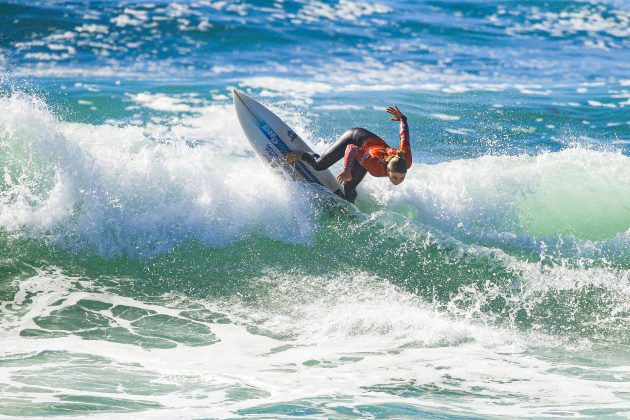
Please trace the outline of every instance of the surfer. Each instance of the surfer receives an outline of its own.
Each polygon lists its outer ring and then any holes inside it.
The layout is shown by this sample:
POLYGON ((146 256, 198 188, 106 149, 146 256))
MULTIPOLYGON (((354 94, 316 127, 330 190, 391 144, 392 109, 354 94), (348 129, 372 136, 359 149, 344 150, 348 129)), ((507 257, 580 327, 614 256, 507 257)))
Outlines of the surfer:
POLYGON ((376 177, 383 177, 387 176, 394 185, 398 185, 404 181, 407 169, 411 167, 412 159, 407 119, 396 106, 387 108, 387 113, 392 115, 391 121, 400 121, 400 144, 399 149, 389 147, 385 141, 371 132, 363 128, 353 128, 343 133, 333 145, 321 156, 313 153, 299 152, 291 152, 286 155, 287 163, 292 164, 299 160, 304 161, 317 171, 325 170, 343 158, 343 170, 337 177, 337 181, 344 186, 344 198, 353 203, 357 195, 356 188, 367 172, 376 177))

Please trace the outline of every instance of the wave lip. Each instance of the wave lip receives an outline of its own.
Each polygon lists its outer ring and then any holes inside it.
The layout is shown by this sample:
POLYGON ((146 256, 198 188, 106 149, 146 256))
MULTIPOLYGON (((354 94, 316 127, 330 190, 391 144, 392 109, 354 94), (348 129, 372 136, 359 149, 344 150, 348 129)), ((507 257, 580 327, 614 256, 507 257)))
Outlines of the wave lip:
POLYGON ((594 150, 575 147, 552 153, 548 152, 533 156, 488 156, 467 160, 459 160, 433 165, 415 165, 402 185, 394 189, 381 180, 369 179, 364 186, 367 193, 389 209, 408 215, 412 219, 443 229, 459 238, 472 237, 481 240, 492 240, 519 243, 526 246, 541 241, 552 247, 556 245, 562 247, 562 241, 586 248, 586 243, 597 244, 609 250, 611 243, 619 244, 619 253, 630 228, 630 158, 620 153, 594 150))
POLYGON ((186 240, 194 239, 213 246, 221 246, 255 233, 289 242, 306 242, 317 226, 310 215, 313 209, 294 198, 307 193, 280 179, 256 159, 235 156, 221 145, 227 142, 245 142, 239 130, 219 131, 221 137, 209 139, 204 145, 191 147, 184 138, 165 138, 142 127, 61 123, 38 99, 18 94, 0 101, 0 166, 5 167, 0 192, 0 227, 13 234, 38 235, 77 250, 89 250, 101 255, 153 255, 161 253, 186 240))

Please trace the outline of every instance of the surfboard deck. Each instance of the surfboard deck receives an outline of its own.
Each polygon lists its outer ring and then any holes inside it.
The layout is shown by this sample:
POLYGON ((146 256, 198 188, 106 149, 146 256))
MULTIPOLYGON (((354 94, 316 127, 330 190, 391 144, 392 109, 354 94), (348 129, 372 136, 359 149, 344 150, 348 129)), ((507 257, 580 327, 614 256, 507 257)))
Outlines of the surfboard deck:
POLYGON ((307 183, 321 186, 335 194, 342 196, 342 187, 337 183, 336 179, 330 170, 316 171, 304 162, 299 161, 291 165, 287 165, 285 156, 291 152, 313 152, 303 139, 276 115, 266 107, 244 93, 233 89, 233 99, 237 115, 242 128, 257 155, 271 167, 284 175, 288 175, 292 178, 307 183))

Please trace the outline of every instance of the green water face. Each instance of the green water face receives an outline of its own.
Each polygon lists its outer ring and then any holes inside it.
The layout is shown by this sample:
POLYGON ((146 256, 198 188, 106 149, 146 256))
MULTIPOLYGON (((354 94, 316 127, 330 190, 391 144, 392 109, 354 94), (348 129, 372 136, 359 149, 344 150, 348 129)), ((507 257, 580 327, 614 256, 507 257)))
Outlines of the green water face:
POLYGON ((593 241, 599 241, 609 239, 630 229, 630 198, 622 192, 628 179, 625 171, 611 163, 610 167, 602 166, 596 172, 589 168, 580 169, 578 163, 564 162, 564 168, 560 165, 552 173, 542 175, 537 186, 532 192, 526 193, 518 199, 517 204, 520 213, 519 218, 526 233, 539 237, 570 236, 593 241))
MULTIPOLYGON (((541 331, 579 339, 586 337, 595 341, 627 343, 630 339, 621 320, 628 311, 623 270, 616 273, 602 268, 579 265, 562 268, 545 264, 521 263, 514 257, 497 250, 486 250, 436 236, 415 224, 386 218, 370 222, 362 216, 333 211, 325 206, 319 216, 320 227, 310 244, 291 244, 254 236, 221 248, 214 248, 195 242, 181 244, 168 253, 149 259, 125 258, 107 259, 88 254, 73 254, 43 240, 3 238, 2 246, 5 250, 3 292, 5 301, 14 301, 20 280, 36 274, 30 267, 46 266, 52 261, 67 275, 78 277, 70 286, 79 290, 91 290, 168 306, 167 294, 174 293, 182 299, 238 300, 251 307, 279 305, 266 298, 275 289, 279 276, 335 278, 342 272, 352 276, 362 272, 384 280, 449 313, 502 327, 541 331), (607 277, 599 283, 586 280, 605 272, 607 277)), ((134 344, 146 348, 171 348, 178 345, 201 346, 214 343, 217 339, 207 324, 230 322, 230 317, 221 311, 185 306, 172 315, 159 314, 149 308, 139 308, 132 305, 91 299, 66 300, 62 297, 51 304, 49 312, 33 319, 34 325, 19 332, 24 337, 61 337, 71 335, 87 339, 134 344)), ((6 307, 16 316, 24 315, 29 299, 27 295, 23 306, 12 304, 6 307)))

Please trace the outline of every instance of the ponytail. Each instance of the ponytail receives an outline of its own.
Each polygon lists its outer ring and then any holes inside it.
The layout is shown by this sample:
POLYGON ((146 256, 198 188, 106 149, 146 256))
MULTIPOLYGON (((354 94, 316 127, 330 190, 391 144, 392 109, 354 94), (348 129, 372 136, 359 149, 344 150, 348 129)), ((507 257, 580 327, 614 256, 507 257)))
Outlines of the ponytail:
POLYGON ((390 172, 407 173, 407 161, 402 151, 398 151, 393 155, 392 155, 388 161, 387 168, 390 172))

